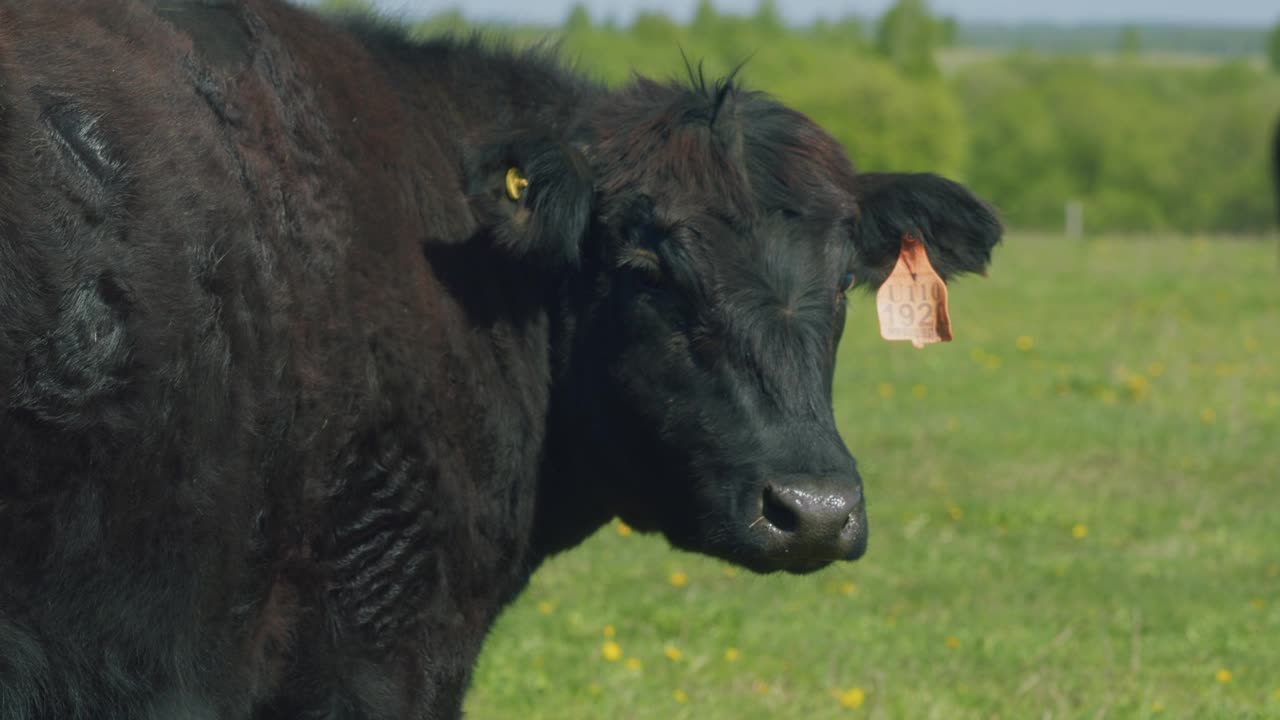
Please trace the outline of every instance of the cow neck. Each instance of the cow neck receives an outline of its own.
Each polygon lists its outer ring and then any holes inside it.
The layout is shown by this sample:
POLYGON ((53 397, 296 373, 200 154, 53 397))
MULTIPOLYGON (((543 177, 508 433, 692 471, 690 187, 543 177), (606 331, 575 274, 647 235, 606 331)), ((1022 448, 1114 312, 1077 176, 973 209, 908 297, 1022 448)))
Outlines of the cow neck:
POLYGON ((551 396, 538 495, 533 550, 537 562, 580 543, 612 518, 615 512, 607 469, 599 454, 604 445, 603 411, 594 389, 601 387, 606 369, 599 339, 590 328, 600 327, 597 294, 601 285, 607 282, 598 250, 589 238, 582 266, 560 284, 551 309, 550 338, 551 396))

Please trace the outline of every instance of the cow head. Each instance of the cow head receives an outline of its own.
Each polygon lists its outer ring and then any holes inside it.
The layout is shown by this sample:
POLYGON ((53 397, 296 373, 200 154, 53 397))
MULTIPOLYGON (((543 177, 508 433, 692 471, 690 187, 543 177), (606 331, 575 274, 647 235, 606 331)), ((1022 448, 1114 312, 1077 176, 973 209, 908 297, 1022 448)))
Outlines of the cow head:
POLYGON ((990 209, 959 185, 932 175, 856 174, 839 145, 806 117, 762 95, 736 89, 731 81, 672 85, 641 80, 604 98, 593 116, 594 141, 586 148, 596 185, 596 205, 575 298, 571 347, 565 347, 553 426, 572 427, 575 462, 544 506, 540 523, 553 548, 575 542, 568 517, 592 517, 597 523, 615 513, 639 530, 660 531, 677 547, 720 557, 758 571, 805 572, 864 554, 868 535, 862 483, 855 460, 838 433, 832 410, 832 377, 851 284, 876 287, 889 276, 905 232, 922 238, 935 268, 943 278, 984 268, 1002 229, 990 209))

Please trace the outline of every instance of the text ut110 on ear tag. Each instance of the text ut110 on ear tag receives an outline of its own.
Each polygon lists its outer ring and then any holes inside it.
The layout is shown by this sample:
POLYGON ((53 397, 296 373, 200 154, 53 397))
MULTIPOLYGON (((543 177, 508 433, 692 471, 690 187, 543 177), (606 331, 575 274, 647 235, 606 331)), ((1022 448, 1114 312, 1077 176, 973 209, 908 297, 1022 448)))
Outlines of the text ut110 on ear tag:
POLYGON ((909 340, 917 349, 932 343, 952 341, 952 336, 948 309, 946 284, 933 268, 921 240, 907 233, 903 238, 899 257, 890 275, 877 291, 877 306, 882 338, 886 340, 909 340))

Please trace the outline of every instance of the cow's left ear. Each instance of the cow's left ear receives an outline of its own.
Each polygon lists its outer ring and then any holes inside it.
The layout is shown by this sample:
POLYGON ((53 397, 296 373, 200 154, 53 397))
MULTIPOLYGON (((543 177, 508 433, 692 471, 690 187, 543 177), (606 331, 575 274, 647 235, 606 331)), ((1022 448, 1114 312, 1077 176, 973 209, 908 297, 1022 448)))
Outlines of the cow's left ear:
POLYGON ((983 273, 989 263, 993 248, 1001 240, 1003 228, 994 210, 959 183, 931 174, 863 173, 855 177, 855 193, 860 213, 853 230, 854 255, 850 268, 859 286, 878 288, 894 268, 905 235, 913 235, 922 241, 931 264, 944 281, 964 273, 983 273))
POLYGON ((564 140, 531 134, 471 149, 464 158, 465 186, 471 208, 480 229, 499 248, 515 257, 553 266, 576 266, 593 208, 594 188, 588 163, 580 151, 564 140))

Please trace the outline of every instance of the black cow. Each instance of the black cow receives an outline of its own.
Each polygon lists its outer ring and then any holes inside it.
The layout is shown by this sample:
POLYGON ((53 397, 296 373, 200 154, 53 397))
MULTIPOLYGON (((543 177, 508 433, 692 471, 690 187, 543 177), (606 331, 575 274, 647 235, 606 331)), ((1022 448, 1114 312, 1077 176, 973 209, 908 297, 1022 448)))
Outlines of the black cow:
POLYGON ((764 571, 805 572, 864 553, 867 534, 860 479, 830 412, 832 373, 852 277, 872 288, 888 276, 904 233, 918 233, 943 276, 982 269, 1001 232, 992 212, 960 186, 930 175, 856 175, 838 145, 804 116, 731 81, 635 82, 613 91, 565 70, 552 55, 454 39, 417 44, 386 28, 326 20, 275 0, 0 0, 0 716, 7 720, 455 718, 485 632, 545 556, 574 545, 616 514, 681 546, 764 571))
POLYGON ((1273 180, 1275 189, 1277 217, 1280 218, 1280 122, 1278 120, 1272 142, 1272 164, 1273 180))

